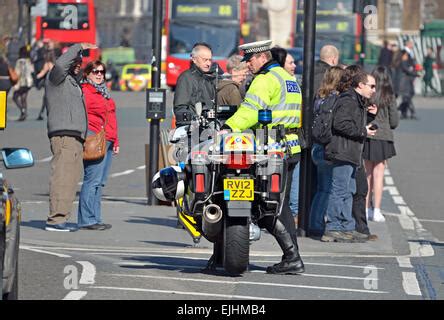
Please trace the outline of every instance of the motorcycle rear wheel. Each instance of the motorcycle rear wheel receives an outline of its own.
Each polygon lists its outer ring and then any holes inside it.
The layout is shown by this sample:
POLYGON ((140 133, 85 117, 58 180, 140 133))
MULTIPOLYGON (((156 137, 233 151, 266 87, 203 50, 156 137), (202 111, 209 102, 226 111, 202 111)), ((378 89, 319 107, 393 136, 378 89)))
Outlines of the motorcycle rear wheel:
POLYGON ((223 248, 224 246, 223 264, 225 271, 231 275, 239 275, 247 270, 249 262, 249 227, 248 218, 234 218, 228 217, 225 219, 224 238, 223 248))

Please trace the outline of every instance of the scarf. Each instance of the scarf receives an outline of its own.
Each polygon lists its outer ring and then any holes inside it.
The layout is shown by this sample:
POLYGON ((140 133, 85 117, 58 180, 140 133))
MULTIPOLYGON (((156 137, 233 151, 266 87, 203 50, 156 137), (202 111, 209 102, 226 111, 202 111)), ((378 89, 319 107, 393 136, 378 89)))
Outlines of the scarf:
POLYGON ((104 98, 109 100, 111 97, 105 81, 100 84, 97 84, 88 79, 84 79, 81 83, 88 83, 92 85, 104 98))

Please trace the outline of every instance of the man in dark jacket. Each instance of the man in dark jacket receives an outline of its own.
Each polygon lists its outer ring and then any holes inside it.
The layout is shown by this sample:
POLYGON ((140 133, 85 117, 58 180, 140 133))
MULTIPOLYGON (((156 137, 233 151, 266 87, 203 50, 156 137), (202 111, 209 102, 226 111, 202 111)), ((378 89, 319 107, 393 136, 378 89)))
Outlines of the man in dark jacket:
POLYGON ((83 144, 87 130, 87 115, 81 88, 78 81, 82 61, 81 52, 86 49, 96 49, 95 45, 83 43, 71 46, 68 51, 57 59, 53 68, 48 74, 45 83, 45 96, 47 108, 47 124, 52 154, 49 193, 49 213, 45 229, 49 231, 75 231, 75 229, 67 228, 66 223, 70 216, 79 181, 83 175, 83 144))
POLYGON ((388 68, 391 66, 393 57, 393 51, 392 51, 388 41, 386 39, 383 43, 384 47, 381 49, 378 60, 378 65, 380 66, 384 66, 388 68))
POLYGON ((215 100, 215 74, 212 68, 212 51, 211 46, 203 42, 194 44, 191 54, 191 67, 180 75, 177 82, 173 103, 176 120, 178 126, 188 124, 192 120, 191 117, 200 115, 201 111, 209 109, 213 107, 215 100))
POLYGON ((355 173, 356 169, 361 163, 363 144, 367 135, 375 136, 376 130, 370 130, 371 123, 367 125, 367 103, 365 99, 370 99, 375 92, 376 85, 374 77, 360 70, 353 78, 351 88, 340 96, 334 111, 332 127, 333 136, 331 142, 326 145, 326 159, 332 162, 332 184, 331 193, 327 207, 327 221, 324 234, 320 241, 327 242, 365 242, 369 236, 355 231, 355 221, 352 216, 352 205, 353 195, 356 190, 355 173))
POLYGON ((332 66, 338 65, 339 61, 339 50, 335 46, 331 45, 326 45, 321 48, 320 55, 320 60, 315 63, 314 76, 314 92, 315 96, 316 96, 323 78, 325 72, 332 66))

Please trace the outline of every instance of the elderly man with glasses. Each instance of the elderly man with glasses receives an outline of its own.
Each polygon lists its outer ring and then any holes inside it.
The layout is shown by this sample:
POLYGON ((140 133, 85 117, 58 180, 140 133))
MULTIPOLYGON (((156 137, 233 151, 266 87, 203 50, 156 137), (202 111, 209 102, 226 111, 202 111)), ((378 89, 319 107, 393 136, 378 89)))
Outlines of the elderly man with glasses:
POLYGON ((210 45, 203 42, 199 42, 194 45, 191 54, 191 64, 190 69, 186 70, 179 76, 176 87, 173 104, 174 108, 174 113, 176 117, 176 122, 178 126, 189 124, 191 117, 199 115, 202 110, 207 110, 212 108, 215 102, 215 78, 214 65, 212 62, 212 49, 210 45))

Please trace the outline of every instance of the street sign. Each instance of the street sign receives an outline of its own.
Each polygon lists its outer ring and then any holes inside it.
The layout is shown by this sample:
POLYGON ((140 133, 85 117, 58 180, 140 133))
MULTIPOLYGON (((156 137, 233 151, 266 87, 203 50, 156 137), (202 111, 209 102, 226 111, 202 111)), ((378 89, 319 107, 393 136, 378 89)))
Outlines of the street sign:
POLYGON ((36 17, 36 16, 40 16, 43 17, 47 15, 48 7, 48 1, 46 0, 37 0, 37 1, 36 5, 31 7, 31 16, 36 17))

